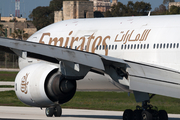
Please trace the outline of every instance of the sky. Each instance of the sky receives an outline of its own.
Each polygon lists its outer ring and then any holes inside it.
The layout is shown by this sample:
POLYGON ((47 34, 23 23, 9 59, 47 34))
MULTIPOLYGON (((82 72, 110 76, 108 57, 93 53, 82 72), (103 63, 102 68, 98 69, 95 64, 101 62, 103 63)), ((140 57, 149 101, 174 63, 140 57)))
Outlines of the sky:
MULTIPOLYGON (((34 9, 38 6, 49 6, 49 4, 51 0, 20 0, 21 4, 20 5, 20 14, 22 14, 22 16, 29 19, 28 17, 29 15, 33 10, 34 9)), ((0 12, 2 17, 7 17, 11 14, 15 15, 15 0, 0 0, 0 12)), ((135 3, 137 1, 143 1, 151 4, 152 10, 152 11, 157 7, 163 3, 163 0, 131 0, 129 1, 133 1, 135 3)), ((122 0, 118 0, 118 2, 122 2, 123 4, 127 4, 129 0, 122 0)), ((176 2, 180 2, 180 0, 175 0, 176 2)))

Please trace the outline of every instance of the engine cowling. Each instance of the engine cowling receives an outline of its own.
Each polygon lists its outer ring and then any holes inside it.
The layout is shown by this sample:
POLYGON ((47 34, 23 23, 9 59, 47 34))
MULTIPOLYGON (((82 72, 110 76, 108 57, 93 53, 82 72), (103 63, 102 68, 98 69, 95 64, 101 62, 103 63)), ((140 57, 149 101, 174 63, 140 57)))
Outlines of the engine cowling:
POLYGON ((42 63, 33 64, 26 67, 21 70, 16 77, 15 82, 15 91, 18 98, 24 103, 31 106, 42 107, 47 107, 52 106, 56 103, 62 104, 69 101, 74 95, 76 91, 76 80, 69 80, 65 79, 65 75, 64 77, 59 71, 58 73, 58 69, 56 65, 45 63, 42 62, 42 63))

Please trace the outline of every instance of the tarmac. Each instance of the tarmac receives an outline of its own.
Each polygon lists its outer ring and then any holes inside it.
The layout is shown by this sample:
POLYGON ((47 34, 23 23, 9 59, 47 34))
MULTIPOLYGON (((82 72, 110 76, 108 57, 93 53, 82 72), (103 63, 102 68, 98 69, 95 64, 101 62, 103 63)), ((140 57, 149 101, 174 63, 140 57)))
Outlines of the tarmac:
MULTIPOLYGON (((45 109, 43 109, 32 107, 16 107, 0 106, 0 120, 21 120, 25 119, 34 120, 50 120, 48 119, 57 120, 98 120, 122 120, 123 111, 110 111, 94 110, 76 109, 62 109, 62 115, 59 119, 59 117, 46 117, 45 113, 45 109)), ((169 114, 169 120, 180 120, 180 115, 174 114, 169 114)))

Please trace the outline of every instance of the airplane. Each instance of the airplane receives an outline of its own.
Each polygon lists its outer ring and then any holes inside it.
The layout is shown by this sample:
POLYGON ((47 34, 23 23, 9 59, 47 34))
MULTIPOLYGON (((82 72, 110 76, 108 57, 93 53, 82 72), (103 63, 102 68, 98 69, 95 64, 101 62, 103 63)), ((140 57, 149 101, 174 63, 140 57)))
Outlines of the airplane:
POLYGON ((159 111, 149 104, 154 95, 162 95, 176 98, 180 98, 180 63, 179 59, 180 47, 180 35, 179 37, 180 25, 179 23, 180 15, 163 15, 161 16, 142 16, 103 18, 73 19, 67 20, 52 24, 38 31, 25 41, 0 37, 0 49, 7 52, 13 52, 19 56, 19 64, 20 70, 15 79, 15 91, 18 98, 24 103, 28 105, 42 108, 46 108, 45 113, 47 117, 60 117, 62 113, 60 105, 67 102, 72 99, 76 91, 78 83, 80 83, 90 78, 93 78, 93 82, 100 82, 99 88, 103 87, 105 84, 110 90, 112 85, 124 91, 133 93, 137 102, 142 102, 142 106, 137 106, 135 110, 128 109, 124 111, 123 120, 168 120, 168 116, 166 110, 159 110, 159 111))

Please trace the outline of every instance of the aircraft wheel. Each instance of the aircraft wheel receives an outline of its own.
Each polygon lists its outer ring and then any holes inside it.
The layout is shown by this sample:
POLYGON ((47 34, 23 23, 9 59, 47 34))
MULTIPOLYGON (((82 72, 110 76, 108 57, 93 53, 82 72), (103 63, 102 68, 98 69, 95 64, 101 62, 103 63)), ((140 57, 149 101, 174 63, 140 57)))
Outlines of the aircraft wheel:
POLYGON ((54 113, 54 108, 46 108, 45 113, 47 117, 52 117, 54 113))
POLYGON ((159 110, 159 120, 168 120, 168 116, 166 111, 164 110, 159 110))
POLYGON ((142 114, 142 120, 153 120, 152 114, 151 113, 147 111, 143 111, 142 114))
POLYGON ((61 106, 56 106, 54 112, 54 116, 56 117, 60 117, 62 114, 62 110, 61 106))
POLYGON ((132 120, 133 116, 132 118, 133 114, 133 111, 129 109, 128 109, 124 111, 123 116, 123 120, 132 120))
POLYGON ((134 110, 133 115, 133 120, 141 120, 142 118, 142 114, 141 116, 142 110, 134 110))

